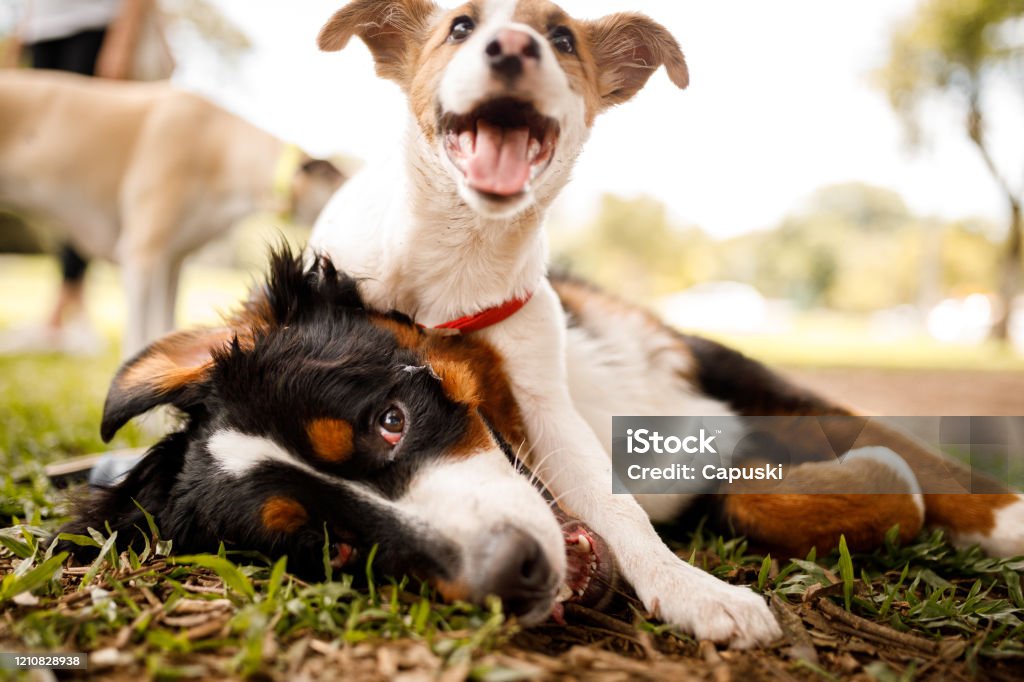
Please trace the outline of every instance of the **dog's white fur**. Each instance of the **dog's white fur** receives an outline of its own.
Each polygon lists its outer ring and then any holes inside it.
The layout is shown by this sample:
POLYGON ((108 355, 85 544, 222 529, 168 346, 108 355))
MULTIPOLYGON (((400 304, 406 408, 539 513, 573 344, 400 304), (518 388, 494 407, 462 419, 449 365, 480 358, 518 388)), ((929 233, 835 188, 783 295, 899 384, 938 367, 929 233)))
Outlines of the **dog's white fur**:
POLYGON ((121 264, 129 309, 122 350, 127 357, 173 328, 175 302, 181 266, 186 255, 227 231, 236 221, 261 208, 297 209, 295 218, 312 223, 339 182, 305 175, 297 171, 290 189, 290 206, 275 207, 275 173, 287 144, 198 96, 163 83, 129 83, 89 78, 67 73, 0 69, 0 203, 49 223, 87 257, 101 257, 121 264))
MULTIPOLYGON (((678 558, 660 539, 643 509, 631 496, 612 494, 610 460, 594 426, 606 434, 605 414, 589 414, 598 424, 590 424, 573 404, 566 354, 566 327, 563 307, 545 276, 547 255, 541 228, 544 211, 563 186, 589 132, 582 95, 570 89, 547 38, 528 25, 512 21, 513 0, 487 0, 475 30, 448 64, 436 96, 444 112, 466 113, 496 88, 482 58, 485 44, 502 28, 526 32, 541 45, 540 68, 525 85, 537 109, 559 121, 560 137, 552 163, 516 201, 497 202, 472 190, 446 155, 442 138, 430 144, 412 119, 400 149, 349 182, 329 204, 315 228, 310 247, 330 254, 336 265, 362 280, 360 291, 369 305, 383 309, 396 308, 431 326, 534 292, 528 304, 512 317, 479 333, 502 354, 533 448, 527 462, 565 509, 600 533, 612 549, 624 575, 649 611, 699 637, 744 648, 769 642, 779 635, 779 628, 763 599, 747 588, 731 586, 678 558)), ((669 403, 669 399, 694 397, 681 390, 667 394, 664 408, 669 415, 692 408, 701 412, 721 405, 669 403)))
POLYGON ((371 488, 324 473, 271 438, 225 429, 213 433, 207 443, 207 450, 220 469, 238 480, 269 462, 291 467, 326 484, 357 495, 376 508, 387 508, 408 526, 425 528, 425 533, 437 533, 459 549, 458 575, 452 581, 464 585, 468 593, 478 598, 476 584, 482 575, 478 564, 485 559, 497 533, 512 527, 537 540, 554 575, 563 576, 566 570, 566 557, 562 533, 547 503, 525 477, 511 467, 497 443, 474 453, 443 459, 431 464, 413 479, 408 489, 397 500, 390 500, 371 488))

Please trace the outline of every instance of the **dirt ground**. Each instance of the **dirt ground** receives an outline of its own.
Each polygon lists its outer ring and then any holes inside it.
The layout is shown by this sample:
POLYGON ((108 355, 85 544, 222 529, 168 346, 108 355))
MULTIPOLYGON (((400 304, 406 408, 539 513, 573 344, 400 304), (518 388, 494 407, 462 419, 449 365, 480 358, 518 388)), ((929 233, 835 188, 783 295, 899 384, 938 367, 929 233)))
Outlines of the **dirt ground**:
POLYGON ((900 416, 957 415, 982 416, 1024 415, 1024 372, 952 370, 946 371, 926 370, 846 369, 801 369, 783 369, 784 374, 800 384, 807 386, 838 402, 871 414, 900 416))

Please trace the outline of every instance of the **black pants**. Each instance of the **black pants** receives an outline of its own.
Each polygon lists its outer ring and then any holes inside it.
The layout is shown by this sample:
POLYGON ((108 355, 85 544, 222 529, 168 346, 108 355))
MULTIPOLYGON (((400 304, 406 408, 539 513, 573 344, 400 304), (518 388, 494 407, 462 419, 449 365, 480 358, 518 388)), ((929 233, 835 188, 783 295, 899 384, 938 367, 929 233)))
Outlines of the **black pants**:
MULTIPOLYGON (((30 46, 33 68, 49 69, 73 72, 84 75, 94 75, 97 59, 106 33, 106 29, 95 29, 85 31, 66 37, 34 43, 30 46)), ((62 244, 60 258, 64 283, 80 283, 84 277, 88 262, 69 244, 62 244)))

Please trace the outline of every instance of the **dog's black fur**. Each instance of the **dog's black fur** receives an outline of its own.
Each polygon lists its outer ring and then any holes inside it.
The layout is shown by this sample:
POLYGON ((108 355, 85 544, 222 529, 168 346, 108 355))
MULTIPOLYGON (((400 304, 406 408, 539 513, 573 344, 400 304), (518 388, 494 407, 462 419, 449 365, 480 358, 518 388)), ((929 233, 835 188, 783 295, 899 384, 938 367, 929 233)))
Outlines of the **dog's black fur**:
MULTIPOLYGON (((219 545, 289 558, 289 570, 312 577, 324 577, 322 554, 326 531, 333 545, 349 545, 360 554, 376 543, 380 548, 374 563, 382 570, 448 579, 455 551, 447 542, 424 529, 410 527, 386 508, 291 466, 267 462, 235 479, 219 468, 204 445, 214 432, 230 429, 271 439, 323 474, 339 481, 356 482, 389 501, 401 494, 416 471, 464 437, 471 408, 448 398, 437 380, 414 349, 400 347, 392 333, 370 321, 374 314, 364 308, 353 280, 323 259, 304 267, 302 259, 284 250, 274 254, 267 286, 259 295, 262 320, 252 331, 250 343, 235 339, 212 349, 212 364, 200 379, 167 393, 128 380, 134 367, 151 355, 160 342, 124 365, 110 390, 103 420, 103 435, 109 439, 127 420, 159 404, 171 404, 184 414, 184 428, 159 442, 118 486, 93 492, 62 531, 79 534, 108 522, 122 542, 138 547, 147 528, 140 506, 153 514, 162 536, 172 540, 177 552, 216 551, 219 545), (353 455, 340 464, 327 463, 315 455, 303 424, 322 417, 343 419, 354 426, 353 455), (298 500, 308 513, 308 520, 297 533, 270 532, 260 521, 261 507, 271 495, 298 500), (401 456, 391 460, 376 429, 381 413, 397 403, 406 412, 408 425, 401 456)), ((392 315, 390 319, 419 333, 409 319, 392 315)), ((95 550, 64 544, 81 557, 95 550)))

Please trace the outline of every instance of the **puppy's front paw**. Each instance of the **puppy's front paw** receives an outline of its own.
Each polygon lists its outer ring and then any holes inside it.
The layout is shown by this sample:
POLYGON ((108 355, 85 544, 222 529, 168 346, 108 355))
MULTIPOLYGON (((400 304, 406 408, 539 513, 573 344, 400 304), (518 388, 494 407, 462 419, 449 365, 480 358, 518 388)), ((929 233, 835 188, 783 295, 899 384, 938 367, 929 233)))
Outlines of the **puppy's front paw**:
POLYGON ((650 584, 661 583, 654 589, 636 589, 646 608, 662 620, 679 627, 699 640, 710 640, 737 649, 768 645, 781 636, 781 629, 763 598, 746 587, 730 585, 682 561, 650 584))

